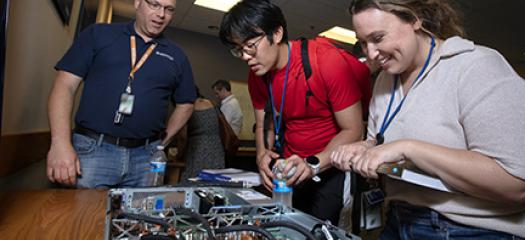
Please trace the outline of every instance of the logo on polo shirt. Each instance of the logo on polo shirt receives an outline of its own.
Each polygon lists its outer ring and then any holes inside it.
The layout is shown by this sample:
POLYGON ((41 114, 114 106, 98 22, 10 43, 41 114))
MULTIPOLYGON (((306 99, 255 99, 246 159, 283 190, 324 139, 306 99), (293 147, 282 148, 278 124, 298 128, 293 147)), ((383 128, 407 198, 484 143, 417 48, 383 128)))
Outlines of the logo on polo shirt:
POLYGON ((156 51, 155 54, 159 56, 164 57, 170 60, 170 61, 174 61, 174 58, 168 54, 160 52, 161 51, 156 51))

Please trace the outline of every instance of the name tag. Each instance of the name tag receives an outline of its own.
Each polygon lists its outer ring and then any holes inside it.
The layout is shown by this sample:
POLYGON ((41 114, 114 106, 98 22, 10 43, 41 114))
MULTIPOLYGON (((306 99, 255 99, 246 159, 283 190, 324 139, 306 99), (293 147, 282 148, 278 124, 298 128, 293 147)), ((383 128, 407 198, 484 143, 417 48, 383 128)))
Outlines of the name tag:
POLYGON ((125 93, 124 92, 121 96, 120 101, 119 108, 118 112, 122 114, 129 115, 131 115, 133 110, 134 100, 135 96, 131 94, 125 93))
POLYGON ((362 193, 361 211, 361 224, 360 224, 363 229, 370 230, 381 227, 382 223, 382 207, 384 200, 384 194, 382 190, 376 188, 362 193))

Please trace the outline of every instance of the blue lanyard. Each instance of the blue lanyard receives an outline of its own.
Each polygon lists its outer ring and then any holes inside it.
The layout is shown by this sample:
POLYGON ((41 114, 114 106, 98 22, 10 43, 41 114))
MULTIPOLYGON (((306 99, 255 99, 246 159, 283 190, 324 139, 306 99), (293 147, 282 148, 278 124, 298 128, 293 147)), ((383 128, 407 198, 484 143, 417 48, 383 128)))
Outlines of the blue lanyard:
POLYGON ((285 79, 282 94, 282 99, 280 107, 279 116, 277 119, 276 112, 274 105, 274 100, 272 86, 272 80, 269 81, 269 89, 270 95, 273 114, 274 127, 275 131, 275 142, 276 148, 282 151, 281 146, 282 148, 281 143, 279 137, 283 115, 282 116, 284 106, 286 90, 288 78, 289 68, 290 68, 291 48, 289 44, 288 47, 288 59, 285 74, 285 79))
MULTIPOLYGON (((388 107, 381 126, 380 132, 376 136, 376 141, 378 146, 384 142, 384 134, 386 130, 392 121, 400 110, 408 94, 403 97, 403 98, 391 116, 390 117, 390 112, 395 96, 395 94, 399 79, 399 75, 397 75, 394 82, 388 107)), ((429 64, 435 44, 435 38, 431 35, 431 47, 427 56, 427 58, 423 67, 412 84, 410 88, 412 88, 420 79, 429 64)))

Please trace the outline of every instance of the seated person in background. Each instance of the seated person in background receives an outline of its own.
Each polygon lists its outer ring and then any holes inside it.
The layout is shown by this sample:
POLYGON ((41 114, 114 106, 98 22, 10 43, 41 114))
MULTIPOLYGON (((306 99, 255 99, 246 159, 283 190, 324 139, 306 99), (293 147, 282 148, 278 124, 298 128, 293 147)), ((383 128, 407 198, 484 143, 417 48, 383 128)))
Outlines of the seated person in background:
POLYGON ((525 139, 525 82, 496 50, 477 45, 461 37, 462 31, 456 13, 447 1, 367 0, 355 0, 350 7, 354 28, 368 58, 381 65, 382 70, 376 82, 370 108, 367 141, 340 147, 330 155, 333 165, 343 170, 351 170, 369 178, 377 178, 376 170, 380 164, 405 161, 409 166, 439 178, 448 186, 458 192, 443 192, 386 177, 385 186, 390 209, 386 226, 380 239, 443 239, 445 235, 449 239, 520 239, 525 237, 525 139))
POLYGON ((295 166, 297 170, 286 184, 293 187, 293 207, 323 220, 329 220, 334 224, 338 224, 339 214, 343 206, 343 193, 345 173, 330 166, 329 154, 335 146, 361 140, 363 131, 361 101, 361 94, 357 86, 358 78, 354 77, 355 70, 367 67, 355 60, 356 64, 349 65, 336 47, 330 44, 319 44, 315 41, 308 41, 310 46, 316 46, 315 52, 318 72, 310 77, 308 90, 301 62, 301 54, 300 41, 288 41, 286 22, 279 7, 268 0, 245 0, 238 3, 225 14, 221 23, 220 34, 221 41, 231 48, 232 54, 246 62, 250 68, 248 80, 249 93, 255 110, 257 162, 264 185, 270 190, 273 186, 272 181, 273 175, 270 169, 271 159, 286 158, 288 163, 285 173, 295 166), (270 128, 275 130, 269 133, 269 146, 265 147, 264 140, 264 109, 268 101, 271 101, 274 122, 270 128), (311 179, 319 173, 321 181, 317 182, 311 179), (312 164, 305 163, 307 156, 312 164))
POLYGON ((211 86, 216 96, 220 101, 220 109, 229 124, 234 132, 238 137, 242 128, 243 114, 238 101, 232 93, 231 88, 229 81, 225 80, 219 79, 211 86))
POLYGON ((224 151, 219 132, 218 111, 214 106, 211 101, 203 97, 197 88, 197 93, 198 97, 194 103, 194 111, 187 123, 186 127, 187 131, 187 143, 183 155, 186 166, 181 175, 181 182, 187 182, 188 178, 196 177, 201 169, 219 169, 225 167, 224 151))

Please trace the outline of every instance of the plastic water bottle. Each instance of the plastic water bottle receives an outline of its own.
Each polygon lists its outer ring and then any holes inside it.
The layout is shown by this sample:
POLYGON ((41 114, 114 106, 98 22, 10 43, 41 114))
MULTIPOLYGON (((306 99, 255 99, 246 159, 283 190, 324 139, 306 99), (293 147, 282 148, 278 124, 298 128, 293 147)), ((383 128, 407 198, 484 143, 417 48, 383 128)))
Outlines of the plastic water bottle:
POLYGON ((149 182, 148 186, 160 186, 164 184, 164 178, 167 160, 166 154, 164 152, 164 146, 160 145, 156 147, 156 151, 155 151, 150 159, 149 182))
POLYGON ((286 176, 282 173, 286 165, 286 161, 283 159, 278 159, 272 169, 274 176, 273 182, 275 186, 272 191, 272 198, 274 202, 278 202, 289 207, 292 207, 292 203, 293 189, 292 187, 286 185, 286 180, 292 176, 295 172, 295 167, 290 170, 286 176))

